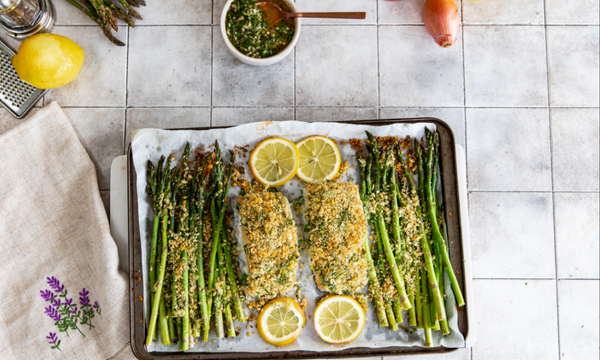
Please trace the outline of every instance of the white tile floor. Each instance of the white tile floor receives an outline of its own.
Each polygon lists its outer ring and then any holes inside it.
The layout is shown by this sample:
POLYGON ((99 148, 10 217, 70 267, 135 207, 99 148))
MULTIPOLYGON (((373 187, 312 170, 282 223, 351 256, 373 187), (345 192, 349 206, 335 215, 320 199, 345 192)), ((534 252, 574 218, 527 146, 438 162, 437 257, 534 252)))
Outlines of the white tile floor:
MULTIPOLYGON (((57 101, 64 109, 97 167, 102 198, 108 206, 110 161, 126 150, 133 129, 145 127, 179 127, 232 125, 259 120, 289 120, 318 121, 433 116, 450 123, 457 142, 467 149, 470 213, 476 305, 477 342, 473 348, 431 358, 460 360, 517 359, 598 359, 599 325, 599 168, 599 0, 488 0, 459 2, 463 23, 456 44, 447 50, 436 47, 422 23, 423 0, 386 1, 382 0, 296 0, 299 8, 306 11, 367 11, 367 20, 311 20, 303 22, 302 35, 294 53, 278 65, 260 69, 243 65, 227 52, 217 26, 224 0, 148 0, 135 29, 122 25, 117 37, 129 45, 119 48, 106 41, 97 26, 62 0, 54 0, 59 13, 55 32, 71 38, 83 47, 87 58, 79 76, 73 83, 48 93, 44 102, 57 101)), ((0 133, 18 124, 6 111, 0 111, 0 133)), ((15 49, 19 43, 0 34, 15 49)))

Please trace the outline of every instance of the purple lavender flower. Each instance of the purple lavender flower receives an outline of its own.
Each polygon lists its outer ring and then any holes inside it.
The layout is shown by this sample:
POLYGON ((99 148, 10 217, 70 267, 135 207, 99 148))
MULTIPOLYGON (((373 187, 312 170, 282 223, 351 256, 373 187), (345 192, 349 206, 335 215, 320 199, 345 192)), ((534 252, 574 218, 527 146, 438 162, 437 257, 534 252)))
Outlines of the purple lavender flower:
POLYGON ((50 347, 53 349, 57 349, 60 351, 61 349, 59 348, 60 342, 60 341, 55 333, 50 332, 48 337, 47 335, 46 338, 50 340, 48 343, 53 346, 50 347))
POLYGON ((72 309, 70 310, 71 314, 76 314, 78 310, 77 306, 75 306, 74 309, 72 309))
POLYGON ((45 291, 40 290, 41 296, 46 302, 53 300, 54 296, 55 296, 53 292, 49 290, 45 290, 45 291))
POLYGON ((53 276, 51 277, 47 277, 47 282, 49 286, 57 292, 62 292, 64 289, 64 285, 61 285, 59 280, 53 276))
POLYGON ((65 301, 64 305, 68 307, 71 306, 73 299, 65 299, 65 301))
POLYGON ((47 306, 49 307, 45 308, 45 314, 46 314, 56 322, 61 320, 61 316, 56 309, 51 306, 47 306))
POLYGON ((79 301, 81 306, 84 306, 89 305, 90 300, 88 296, 86 296, 90 293, 84 288, 83 288, 82 292, 79 293, 80 296, 79 301))
POLYGON ((48 337, 47 335, 46 338, 52 340, 48 343, 52 344, 56 342, 57 338, 56 333, 54 333, 50 332, 48 337))
POLYGON ((57 308, 61 305, 62 305, 61 300, 62 299, 56 299, 53 304, 53 306, 57 308))
POLYGON ((98 301, 95 301, 93 307, 95 309, 97 314, 101 316, 101 309, 99 304, 98 301))

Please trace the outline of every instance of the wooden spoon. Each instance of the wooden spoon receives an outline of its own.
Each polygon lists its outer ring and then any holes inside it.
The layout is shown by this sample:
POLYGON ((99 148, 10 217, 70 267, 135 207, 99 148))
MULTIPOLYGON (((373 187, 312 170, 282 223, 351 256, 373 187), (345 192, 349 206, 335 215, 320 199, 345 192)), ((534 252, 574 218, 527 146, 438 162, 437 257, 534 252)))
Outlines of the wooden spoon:
POLYGON ((265 2, 257 2, 256 5, 264 12, 266 21, 272 29, 283 20, 289 18, 303 17, 310 18, 333 18, 356 19, 366 19, 366 12, 313 12, 291 13, 286 13, 277 5, 271 2, 263 1, 265 2))

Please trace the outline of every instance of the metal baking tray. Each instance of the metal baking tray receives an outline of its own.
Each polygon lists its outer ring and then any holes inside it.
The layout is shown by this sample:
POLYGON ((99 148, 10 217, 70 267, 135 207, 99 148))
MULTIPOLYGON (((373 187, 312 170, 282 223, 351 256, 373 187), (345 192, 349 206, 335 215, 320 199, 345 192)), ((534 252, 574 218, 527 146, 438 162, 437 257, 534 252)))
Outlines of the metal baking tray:
MULTIPOLYGON (((441 347, 432 348, 416 347, 353 348, 345 350, 323 352, 307 351, 283 351, 258 353, 242 352, 216 353, 148 352, 145 346, 146 324, 143 302, 142 265, 137 205, 136 176, 133 164, 131 144, 127 153, 128 200, 130 284, 130 335, 132 352, 140 359, 156 359, 161 360, 184 359, 307 359, 324 358, 328 359, 421 354, 449 353, 458 349, 441 347)), ((471 284, 470 271, 463 259, 470 259, 470 247, 463 244, 463 233, 468 239, 468 229, 462 230, 466 223, 461 218, 455 140, 451 128, 442 120, 435 118, 405 118, 401 119, 346 121, 338 121, 340 123, 381 126, 397 123, 434 123, 440 136, 440 171, 445 208, 444 213, 448 236, 448 247, 453 268, 458 271, 457 278, 466 300, 466 305, 457 311, 459 329, 468 344, 469 326, 470 289, 466 289, 466 284, 471 284)), ((208 130, 228 127, 204 127, 202 128, 172 129, 170 130, 208 130)))

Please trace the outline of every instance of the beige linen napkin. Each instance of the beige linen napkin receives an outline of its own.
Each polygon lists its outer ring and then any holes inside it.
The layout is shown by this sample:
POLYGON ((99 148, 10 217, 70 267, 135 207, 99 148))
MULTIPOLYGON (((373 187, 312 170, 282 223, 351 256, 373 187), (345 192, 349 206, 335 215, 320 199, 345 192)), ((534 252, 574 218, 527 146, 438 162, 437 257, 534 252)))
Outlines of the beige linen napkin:
POLYGON ((129 344, 128 284, 126 274, 119 271, 119 260, 116 246, 109 232, 109 225, 99 193, 94 165, 79 141, 70 123, 55 102, 39 110, 27 120, 0 135, 0 300, 0 359, 135 359, 129 344), (77 328, 69 327, 68 332, 59 332, 55 323, 58 318, 57 312, 61 315, 58 325, 63 326, 77 319, 77 328), (60 350, 52 348, 50 333, 55 333, 60 350), (92 327, 80 322, 93 312, 92 327), (100 310, 94 307, 97 300, 100 310))

